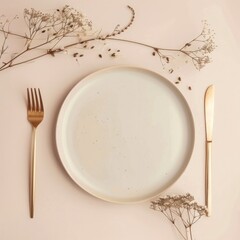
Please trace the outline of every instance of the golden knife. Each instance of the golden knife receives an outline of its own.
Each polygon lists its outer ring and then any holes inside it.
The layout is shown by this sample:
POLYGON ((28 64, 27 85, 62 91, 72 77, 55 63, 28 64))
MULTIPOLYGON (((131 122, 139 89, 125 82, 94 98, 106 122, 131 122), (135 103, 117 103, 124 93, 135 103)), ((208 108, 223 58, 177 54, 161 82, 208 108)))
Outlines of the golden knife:
POLYGON ((208 212, 207 216, 211 216, 211 168, 212 148, 213 132, 213 128, 214 108, 214 86, 212 85, 207 88, 207 89, 205 93, 204 105, 205 111, 205 120, 206 140, 206 152, 205 173, 205 204, 207 208, 208 212))

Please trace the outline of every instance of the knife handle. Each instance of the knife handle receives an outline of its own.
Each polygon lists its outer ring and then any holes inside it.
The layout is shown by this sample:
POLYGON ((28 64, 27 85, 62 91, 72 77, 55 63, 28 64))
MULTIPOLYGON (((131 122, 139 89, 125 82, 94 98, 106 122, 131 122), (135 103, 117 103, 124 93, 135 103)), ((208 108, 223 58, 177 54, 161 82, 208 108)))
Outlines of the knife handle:
POLYGON ((211 214, 211 202, 212 198, 211 193, 211 171, 212 153, 212 141, 207 141, 206 144, 206 155, 205 172, 205 204, 207 208, 207 216, 209 217, 211 214))

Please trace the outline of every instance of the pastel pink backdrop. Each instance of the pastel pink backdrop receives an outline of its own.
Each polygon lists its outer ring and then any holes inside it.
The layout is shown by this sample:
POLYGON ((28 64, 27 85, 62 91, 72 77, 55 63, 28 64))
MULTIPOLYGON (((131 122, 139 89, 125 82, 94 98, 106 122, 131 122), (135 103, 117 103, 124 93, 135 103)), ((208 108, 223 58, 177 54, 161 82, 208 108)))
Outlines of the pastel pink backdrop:
POLYGON ((105 202, 90 195, 77 186, 66 173, 59 160, 55 144, 55 128, 58 112, 63 101, 70 89, 84 76, 104 67, 122 64, 129 64, 150 69, 159 73, 174 82, 179 75, 183 80, 178 87, 188 101, 194 117, 196 129, 196 143, 190 163, 183 175, 172 187, 162 194, 182 194, 188 192, 194 195, 199 203, 204 204, 204 135, 203 98, 206 87, 215 83, 216 93, 212 173, 213 181, 213 208, 211 217, 202 219, 194 228, 195 238, 203 240, 222 240, 239 238, 240 209, 239 205, 240 197, 239 180, 240 157, 239 144, 240 100, 239 47, 240 33, 238 25, 240 21, 239 12, 240 4, 237 0, 185 1, 171 0, 167 1, 157 0, 142 1, 132 0, 101 1, 73 0, 32 1, 0 0, 1 14, 12 15, 21 14, 23 9, 33 7, 44 11, 58 8, 68 4, 85 13, 97 29, 112 30, 118 23, 123 24, 127 22, 129 15, 126 5, 130 5, 136 10, 136 19, 134 25, 122 37, 148 43, 161 47, 178 47, 195 36, 202 28, 201 21, 206 19, 216 32, 216 42, 218 46, 212 56, 213 62, 200 71, 195 70, 191 65, 175 66, 175 72, 170 74, 162 68, 160 61, 149 54, 149 50, 131 45, 118 43, 107 43, 121 49, 121 53, 116 59, 108 58, 99 59, 96 54, 102 50, 100 45, 77 64, 71 56, 61 55, 54 58, 50 56, 0 73, 0 213, 0 240, 24 239, 29 240, 56 239, 60 240, 71 239, 100 239, 109 240, 136 239, 141 240, 180 239, 177 233, 161 214, 150 209, 149 202, 139 204, 121 205, 105 202), (26 119, 26 87, 40 87, 44 98, 46 114, 38 133, 36 216, 33 220, 29 218, 28 195, 28 168, 31 128, 26 119), (190 84, 193 91, 187 90, 190 84))

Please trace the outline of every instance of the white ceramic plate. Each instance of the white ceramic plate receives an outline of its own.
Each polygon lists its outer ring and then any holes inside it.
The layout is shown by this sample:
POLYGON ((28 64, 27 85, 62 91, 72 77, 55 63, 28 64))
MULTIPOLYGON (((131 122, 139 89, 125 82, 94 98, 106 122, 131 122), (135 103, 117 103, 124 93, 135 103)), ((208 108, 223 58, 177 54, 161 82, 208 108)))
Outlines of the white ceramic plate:
POLYGON ((126 203, 142 201, 152 198, 174 183, 183 172, 189 161, 194 145, 194 125, 192 116, 187 103, 181 93, 174 86, 161 76, 149 70, 132 67, 113 67, 96 72, 84 78, 70 92, 62 105, 57 123, 56 136, 57 147, 63 166, 74 181, 82 188, 91 194, 102 199, 113 202, 126 203))

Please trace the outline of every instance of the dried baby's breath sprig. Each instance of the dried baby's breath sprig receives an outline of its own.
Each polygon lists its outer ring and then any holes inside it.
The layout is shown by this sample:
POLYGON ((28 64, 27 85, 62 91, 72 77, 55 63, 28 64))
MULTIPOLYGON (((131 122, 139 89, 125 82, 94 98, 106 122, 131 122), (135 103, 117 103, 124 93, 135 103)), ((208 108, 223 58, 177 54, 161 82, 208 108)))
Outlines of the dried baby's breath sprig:
MULTIPOLYGON (((163 67, 171 62, 175 57, 170 55, 176 53, 178 57, 182 54, 192 61, 195 67, 199 70, 210 62, 210 53, 214 50, 216 46, 214 42, 214 33, 210 30, 209 26, 205 21, 202 32, 197 37, 186 43, 182 48, 176 49, 161 48, 144 43, 127 39, 118 38, 118 36, 128 30, 135 20, 135 10, 130 6, 126 6, 130 10, 131 16, 127 24, 124 26, 117 25, 111 33, 106 34, 102 34, 101 31, 96 34, 92 33, 92 22, 87 19, 82 13, 66 5, 61 9, 57 9, 51 13, 43 13, 32 8, 24 10, 24 19, 26 26, 26 31, 22 34, 10 30, 10 26, 12 22, 6 19, 0 18, 0 71, 47 56, 47 55, 54 56, 59 53, 69 53, 70 49, 74 49, 74 53, 70 53, 76 60, 80 57, 84 56, 83 51, 96 49, 94 45, 89 45, 90 42, 100 42, 113 41, 124 42, 137 45, 151 49, 152 56, 158 56, 163 67), (10 37, 17 37, 22 41, 23 47, 18 51, 12 50, 9 42, 10 37), (77 51, 77 46, 81 51, 77 51), (66 41, 70 39, 72 42, 66 41)), ((120 51, 112 52, 110 47, 108 50, 109 54, 112 58, 116 57, 120 51)), ((170 68, 168 73, 172 73, 174 69, 170 68)), ((99 58, 102 58, 102 54, 98 54, 99 58)))
POLYGON ((8 46, 6 46, 6 42, 8 38, 9 34, 9 27, 10 25, 8 20, 4 20, 4 22, 1 21, 0 24, 0 29, 3 33, 2 40, 2 44, 0 52, 0 59, 1 59, 3 55, 6 51, 8 48, 8 46), (6 28, 8 29, 6 32, 6 28))
POLYGON ((61 9, 57 9, 52 13, 45 13, 36 10, 32 8, 30 9, 25 9, 23 16, 26 25, 27 31, 23 34, 17 34, 10 31, 10 24, 7 19, 4 24, 0 24, 0 31, 4 38, 3 43, 1 40, 2 50, 0 57, 2 63, 0 66, 0 71, 4 70, 8 68, 34 60, 40 58, 44 56, 49 55, 55 56, 56 53, 65 51, 65 47, 60 47, 60 43, 62 43, 62 40, 68 37, 78 37, 86 34, 90 31, 92 27, 92 23, 87 19, 78 11, 67 5, 61 9), (6 55, 6 50, 10 51, 10 46, 8 42, 10 36, 16 36, 23 40, 23 48, 19 52, 14 54, 13 57, 10 53, 10 57, 6 55), (42 50, 33 57, 31 55, 29 58, 29 53, 35 50, 42 50), (44 47, 48 49, 43 50, 44 47))
POLYGON ((207 215, 207 211, 206 207, 200 205, 194 201, 194 197, 188 193, 184 195, 169 196, 168 195, 151 202, 151 207, 153 210, 160 211, 174 226, 183 239, 188 240, 193 240, 193 235, 192 230, 193 224, 200 220, 201 217, 207 215))
MULTIPOLYGON (((10 31, 10 27, 12 22, 17 19, 18 19, 18 16, 16 16, 11 20, 6 19, 4 15, 3 15, 1 16, 0 17, 0 32, 2 32, 1 40, 0 38, 1 44, 0 55, 0 59, 1 59, 8 49, 7 41, 9 37, 10 34, 12 34, 10 31)), ((14 34, 14 35, 18 36, 18 34, 14 34)))
MULTIPOLYGON (((174 52, 178 56, 182 55, 188 57, 194 65, 197 70, 200 70, 209 63, 211 62, 210 54, 217 47, 214 40, 215 33, 210 27, 207 21, 203 21, 203 28, 201 33, 178 49, 172 48, 164 48, 158 47, 148 44, 136 41, 124 39, 120 39, 115 37, 110 37, 106 40, 117 41, 121 41, 130 43, 140 45, 144 47, 150 48, 152 52, 152 56, 158 56, 163 67, 171 62, 175 57, 169 54, 174 54, 174 52)), ((186 59, 186 64, 188 61, 186 59)))
POLYGON ((188 56, 192 61, 195 66, 198 70, 202 69, 206 64, 210 63, 211 60, 209 55, 216 47, 216 45, 214 39, 215 34, 213 30, 212 30, 207 22, 208 21, 203 21, 203 27, 202 31, 199 35, 189 42, 184 45, 180 50, 180 52, 188 56))

